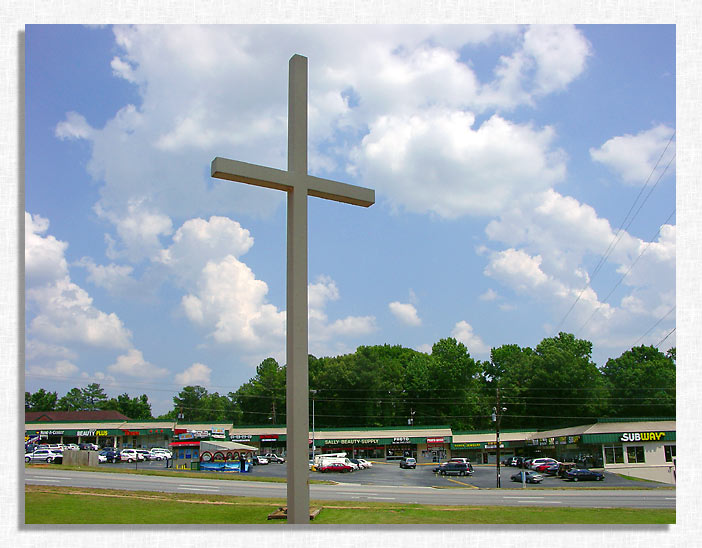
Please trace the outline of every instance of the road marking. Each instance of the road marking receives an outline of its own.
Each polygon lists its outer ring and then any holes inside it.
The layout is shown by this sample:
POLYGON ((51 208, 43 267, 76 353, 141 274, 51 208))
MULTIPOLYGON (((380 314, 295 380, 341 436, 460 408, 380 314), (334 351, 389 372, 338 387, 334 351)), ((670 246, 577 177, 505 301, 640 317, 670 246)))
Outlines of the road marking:
POLYGON ((218 491, 220 487, 201 487, 182 485, 177 486, 181 489, 191 490, 204 491, 218 491))
POLYGON ((536 499, 543 499, 546 497, 538 496, 505 496, 502 498, 509 499, 518 499, 523 500, 528 498, 533 500, 536 499))
POLYGON ((377 500, 397 500, 396 498, 390 497, 378 497, 370 496, 367 498, 377 500))
POLYGON ((32 478, 32 481, 39 481, 54 482, 58 482, 61 480, 57 479, 41 478, 32 478))
POLYGON ((41 479, 43 478, 60 480, 66 479, 64 477, 60 476, 46 476, 43 475, 39 476, 31 476, 28 478, 33 479, 41 479))
POLYGON ((477 489, 478 488, 473 485, 469 484, 456 480, 454 480, 450 478, 446 478, 447 481, 449 481, 462 485, 477 489))
MULTIPOLYGON (((539 501, 540 504, 562 504, 562 502, 560 501, 539 501)), ((534 503, 535 501, 531 499, 526 499, 522 500, 518 500, 515 502, 528 504, 530 503, 534 503)))

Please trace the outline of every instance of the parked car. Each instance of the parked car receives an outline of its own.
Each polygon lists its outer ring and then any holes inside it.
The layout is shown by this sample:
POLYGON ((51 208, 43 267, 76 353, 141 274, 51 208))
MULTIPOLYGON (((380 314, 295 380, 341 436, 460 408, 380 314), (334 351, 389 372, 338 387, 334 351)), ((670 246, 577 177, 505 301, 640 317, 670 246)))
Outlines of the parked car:
POLYGON ((262 456, 256 455, 255 454, 252 458, 252 462, 256 465, 264 465, 269 464, 269 463, 268 459, 262 456))
POLYGON ((149 460, 164 460, 167 458, 165 453, 160 451, 155 451, 153 449, 149 450, 148 449, 149 456, 149 460))
POLYGON ((532 460, 530 464, 530 468, 534 470, 539 466, 545 464, 558 464, 558 460, 551 458, 537 458, 532 460))
POLYGON ((78 445, 73 443, 63 446, 67 450, 78 450, 80 449, 78 445))
POLYGON ((511 476, 510 480, 517 482, 522 482, 522 473, 525 476, 524 481, 527 483, 541 483, 544 479, 543 475, 537 473, 533 471, 526 470, 517 473, 511 476))
POLYGON ((25 462, 29 463, 32 462, 42 462, 42 461, 47 463, 58 462, 58 463, 62 462, 63 455, 60 452, 47 449, 38 449, 33 452, 25 454, 25 462))
POLYGON ((100 453, 98 455, 98 463, 105 463, 107 462, 107 458, 104 454, 100 453))
POLYGON ((342 463, 336 462, 324 465, 317 469, 322 473, 335 472, 339 472, 343 473, 348 472, 352 472, 353 468, 350 466, 342 463))
POLYGON ((372 463, 363 459, 357 459, 360 463, 364 465, 365 468, 370 468, 372 467, 372 463))
POLYGON ((505 466, 511 466, 512 458, 513 457, 505 457, 501 462, 502 465, 505 466))
POLYGON ((560 465, 559 464, 555 464, 547 467, 542 471, 543 474, 550 475, 554 476, 558 474, 559 469, 560 465))
POLYGON ((120 458, 122 461, 126 461, 130 463, 137 461, 143 461, 144 459, 143 455, 139 453, 134 449, 129 448, 127 449, 123 449, 120 453, 120 458))
POLYGON ((172 457, 172 452, 164 448, 151 448, 151 453, 160 457, 160 460, 169 459, 173 458, 172 457))
POLYGON ((273 453, 267 453, 267 454, 263 456, 270 462, 274 463, 278 463, 281 464, 285 462, 285 459, 273 453))
POLYGON ((604 479, 604 475, 601 473, 587 469, 575 469, 568 470, 565 474, 564 479, 576 482, 579 481, 600 481, 604 479))
POLYGON ((120 462, 120 453, 116 450, 112 448, 106 448, 99 452, 98 458, 100 459, 101 456, 104 456, 106 462, 120 462))
POLYGON ((522 460, 520 467, 524 469, 529 469, 531 465, 533 459, 529 458, 527 459, 522 460))
POLYGON ((80 443, 82 444, 78 444, 79 449, 82 450, 99 450, 99 448, 96 444, 92 443, 80 443))
POLYGON ((63 446, 60 444, 42 444, 38 446, 38 449, 44 449, 52 451, 59 453, 63 453, 63 446))
POLYGON ((440 466, 438 470, 438 474, 446 476, 450 475, 463 476, 468 476, 472 475, 472 467, 468 464, 461 462, 452 462, 450 461, 445 464, 440 466))
POLYGON ((549 468, 555 466, 556 468, 558 463, 552 463, 548 462, 550 463, 546 463, 538 464, 532 467, 532 469, 537 472, 545 472, 545 470, 549 468))
POLYGON ((403 457, 400 462, 399 467, 400 465, 400 468, 412 469, 416 469, 416 460, 415 458, 407 457, 403 457))
POLYGON ((577 468, 576 464, 572 462, 563 462, 558 464, 558 470, 557 474, 561 477, 563 478, 569 470, 577 468))
POLYGON ((151 454, 149 450, 145 449, 136 449, 136 452, 143 457, 143 460, 148 461, 152 460, 151 459, 151 454))
POLYGON ((351 458, 353 459, 349 459, 350 463, 356 467, 356 469, 365 469, 366 467, 365 465, 361 463, 360 459, 359 459, 351 458))

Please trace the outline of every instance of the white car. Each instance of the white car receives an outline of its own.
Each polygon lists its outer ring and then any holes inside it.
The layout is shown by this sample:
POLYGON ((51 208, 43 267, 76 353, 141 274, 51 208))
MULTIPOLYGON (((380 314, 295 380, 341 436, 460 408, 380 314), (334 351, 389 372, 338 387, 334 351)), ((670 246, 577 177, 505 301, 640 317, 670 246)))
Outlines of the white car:
POLYGON ((120 457, 122 461, 131 462, 139 461, 143 461, 144 457, 134 449, 123 449, 120 453, 120 457))
POLYGON ((155 448, 151 448, 150 452, 154 455, 158 455, 157 459, 158 458, 162 460, 165 459, 171 459, 172 457, 172 452, 167 449, 158 447, 155 448))
POLYGON ((107 462, 107 458, 106 456, 102 454, 98 454, 98 463, 105 463, 107 462))
POLYGON ((61 452, 54 451, 47 449, 38 449, 33 452, 25 454, 25 462, 29 463, 32 462, 42 462, 50 463, 57 459, 61 459, 63 455, 61 452))
POLYGON ((357 459, 361 464, 363 466, 366 468, 370 468, 372 467, 372 463, 363 459, 359 459, 361 458, 357 459))
POLYGON ((66 446, 65 444, 64 449, 69 450, 79 450, 79 446, 76 444, 72 443, 67 445, 66 446))
POLYGON ((531 463, 530 464, 530 469, 535 470, 537 466, 539 466, 543 464, 558 464, 558 460, 551 458, 536 458, 538 459, 533 459, 531 463))

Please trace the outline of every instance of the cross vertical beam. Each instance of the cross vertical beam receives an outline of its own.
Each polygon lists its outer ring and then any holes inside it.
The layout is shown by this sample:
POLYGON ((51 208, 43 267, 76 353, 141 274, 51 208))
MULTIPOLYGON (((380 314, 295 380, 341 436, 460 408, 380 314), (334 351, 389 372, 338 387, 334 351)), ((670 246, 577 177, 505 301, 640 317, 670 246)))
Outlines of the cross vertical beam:
POLYGON ((280 190, 287 192, 287 302, 286 349, 287 369, 286 373, 287 481, 287 521, 294 524, 309 523, 308 447, 309 430, 308 329, 308 296, 307 195, 369 208, 375 201, 374 190, 307 175, 307 58, 294 54, 289 63, 288 148, 288 171, 283 171, 218 157, 213 160, 211 166, 212 177, 280 190))

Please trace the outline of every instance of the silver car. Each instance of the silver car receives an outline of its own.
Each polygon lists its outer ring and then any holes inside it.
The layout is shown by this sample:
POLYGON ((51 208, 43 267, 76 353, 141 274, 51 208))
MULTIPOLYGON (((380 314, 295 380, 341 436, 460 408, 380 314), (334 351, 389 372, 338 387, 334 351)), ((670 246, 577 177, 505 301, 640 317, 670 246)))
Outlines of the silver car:
POLYGON ((47 449, 38 449, 33 452, 25 454, 25 463, 36 462, 44 462, 49 463, 53 462, 57 459, 61 460, 63 455, 59 452, 57 452, 47 449))

